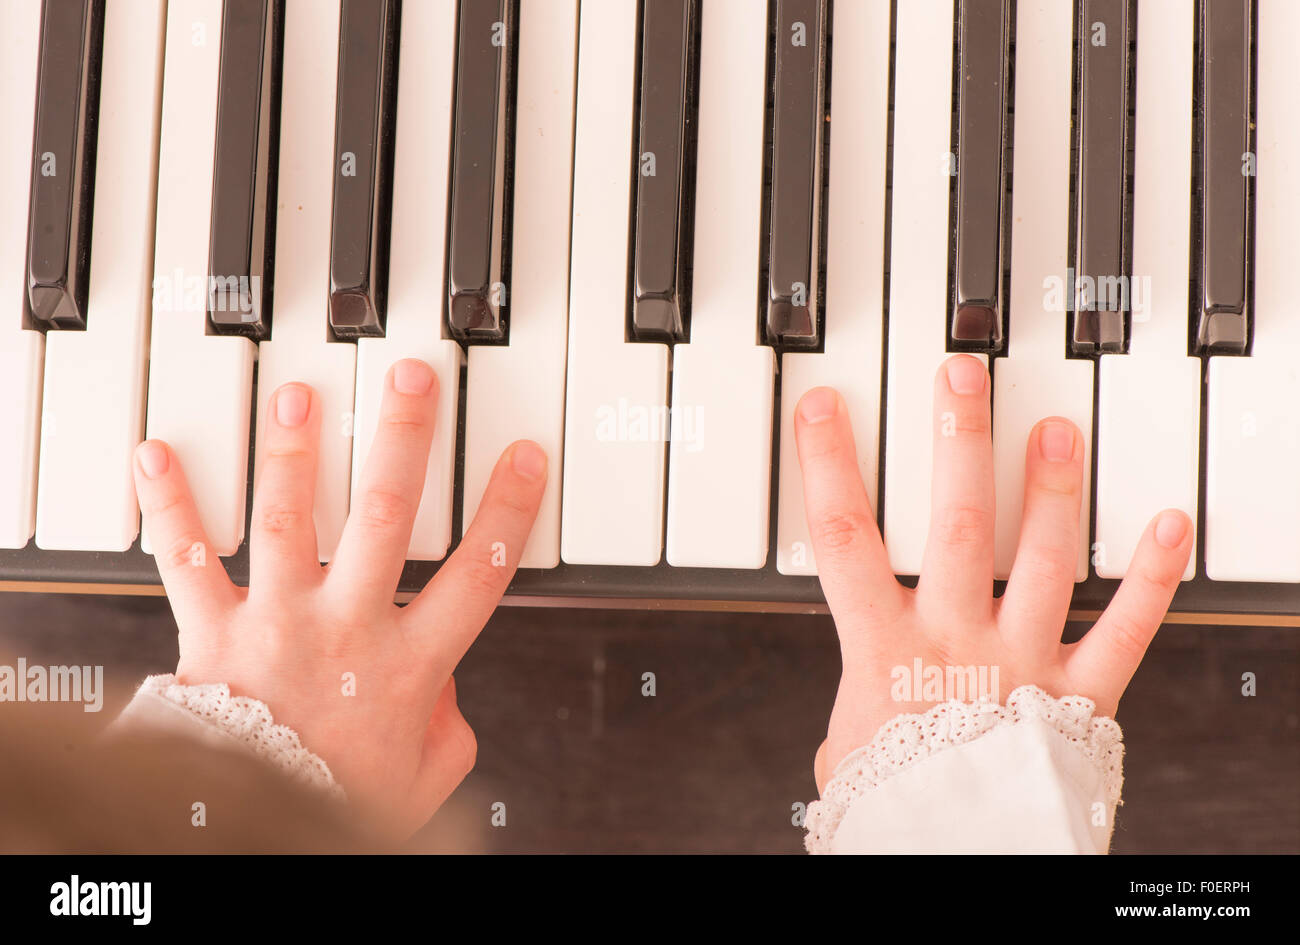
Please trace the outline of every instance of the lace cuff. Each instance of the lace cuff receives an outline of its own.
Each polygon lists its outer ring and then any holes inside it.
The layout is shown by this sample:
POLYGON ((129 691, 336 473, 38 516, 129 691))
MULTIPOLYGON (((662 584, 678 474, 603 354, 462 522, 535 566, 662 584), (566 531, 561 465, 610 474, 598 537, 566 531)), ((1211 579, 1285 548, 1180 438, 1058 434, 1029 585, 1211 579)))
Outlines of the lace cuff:
POLYGON ((1008 696, 1005 707, 992 702, 964 703, 953 700, 921 713, 902 713, 883 725, 870 743, 852 752, 838 764, 821 797, 808 806, 805 821, 807 850, 811 853, 829 852, 839 824, 854 801, 877 785, 940 752, 971 742, 999 727, 1031 719, 1040 720, 1080 750, 1101 773, 1107 805, 1112 811, 1118 803, 1122 784, 1122 731, 1114 719, 1094 716, 1095 702, 1079 695, 1055 699, 1036 686, 1020 686, 1008 696))
POLYGON ((121 720, 145 713, 132 712, 147 700, 159 700, 185 711, 209 733, 231 741, 280 770, 294 781, 320 791, 337 800, 345 800, 345 792, 335 779, 326 762, 303 746, 297 733, 287 726, 275 724, 270 708, 258 699, 232 696, 228 684, 180 685, 173 674, 146 677, 121 720))

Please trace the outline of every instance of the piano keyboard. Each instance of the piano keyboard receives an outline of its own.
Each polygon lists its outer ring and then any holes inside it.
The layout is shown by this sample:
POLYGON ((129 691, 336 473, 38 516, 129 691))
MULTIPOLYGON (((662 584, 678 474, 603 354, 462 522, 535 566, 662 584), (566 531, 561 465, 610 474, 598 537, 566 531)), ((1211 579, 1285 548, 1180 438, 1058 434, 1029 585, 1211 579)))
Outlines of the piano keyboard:
POLYGON ((1019 527, 1025 435, 1041 416, 1063 414, 1083 429, 1089 457, 1074 603, 1078 614, 1101 609, 1126 571, 1143 527, 1161 507, 1182 507, 1198 525, 1198 545, 1173 611, 1300 624, 1300 325, 1287 284, 1300 262, 1300 118, 1291 58, 1300 5, 1279 0, 516 0, 15 0, 0 5, 0 280, 9 300, 0 327, 0 587, 145 592, 159 584, 131 485, 131 451, 145 436, 169 440, 183 461, 208 534, 237 582, 247 582, 246 517, 269 393, 291 379, 312 384, 325 404, 315 515, 321 561, 330 560, 374 429, 384 373, 398 358, 424 358, 443 380, 438 431, 400 592, 418 590, 457 543, 502 447, 520 436, 539 441, 553 471, 510 601, 821 610, 792 433, 794 403, 814 385, 838 387, 852 414, 862 472, 899 577, 917 574, 929 521, 932 376, 952 351, 976 353, 992 370, 997 503, 996 577, 1007 576, 1019 527))

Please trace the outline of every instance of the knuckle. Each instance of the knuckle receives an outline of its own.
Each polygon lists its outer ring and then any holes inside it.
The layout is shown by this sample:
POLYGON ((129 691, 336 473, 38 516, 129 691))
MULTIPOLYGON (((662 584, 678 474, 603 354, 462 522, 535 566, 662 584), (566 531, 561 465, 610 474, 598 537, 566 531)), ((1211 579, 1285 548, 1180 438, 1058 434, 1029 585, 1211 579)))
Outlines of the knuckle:
POLYGON ((1082 493, 1082 477, 1073 473, 1072 469, 1058 471, 1054 469, 1052 474, 1043 474, 1033 477, 1030 488, 1041 497, 1052 499, 1058 498, 1075 499, 1082 493))
POLYGON ((1145 652, 1149 636, 1139 620, 1129 614, 1117 613, 1108 618, 1110 639, 1114 648, 1126 657, 1139 658, 1145 652))
POLYGON ((868 516, 860 512, 852 511, 826 515, 818 519, 813 529, 813 540, 822 547, 833 550, 842 550, 860 546, 869 534, 873 523, 868 516))
POLYGON ((398 491, 387 488, 372 488, 363 492, 353 511, 362 526, 369 529, 387 530, 404 526, 414 515, 413 503, 398 491))
POLYGON ((431 424, 431 419, 426 413, 408 408, 399 408, 387 413, 382 417, 382 426, 391 435, 398 437, 417 436, 423 433, 431 424))
POLYGON ((1171 566, 1167 568, 1162 568, 1148 561, 1135 564, 1134 571, 1139 588, 1145 593, 1158 595, 1166 593, 1181 575, 1183 569, 1180 564, 1176 570, 1171 566))
POLYGON ((832 466, 845 450, 844 440, 830 429, 821 429, 829 425, 822 424, 812 432, 801 434, 800 445, 804 461, 832 466))
POLYGON ((530 516, 533 511, 533 504, 525 495, 514 489, 507 488, 500 491, 495 499, 498 507, 513 516, 530 516))
POLYGON ((301 509, 285 502, 276 502, 265 505, 259 509, 256 520, 256 528, 260 533, 270 536, 285 535, 299 530, 304 524, 307 514, 301 509))
POLYGON ((181 490, 171 489, 156 493, 147 493, 147 499, 142 500, 141 505, 143 514, 146 519, 161 520, 169 517, 178 512, 183 511, 187 503, 185 494, 181 490))
POLYGON ((1073 552, 1063 552, 1058 548, 1053 547, 1040 550, 1021 564, 1017 563, 1017 571, 1024 574, 1034 587, 1058 587, 1065 584, 1073 584, 1075 577, 1075 562, 1073 552))
POLYGON ((293 445, 286 443, 269 447, 264 454, 264 458, 284 464, 296 464, 308 461, 312 458, 314 451, 306 446, 293 445))
MULTIPOLYGON (((982 411, 966 409, 952 412, 951 435, 960 438, 978 437, 987 438, 991 436, 991 419, 988 411, 982 411)), ((940 428, 943 432, 944 424, 941 416, 940 428)))
POLYGON ((191 533, 184 533, 174 539, 158 552, 155 559, 161 570, 173 570, 189 565, 194 559, 194 550, 197 545, 202 545, 202 540, 198 535, 191 533))
POLYGON ((507 569, 495 566, 488 560, 473 559, 466 562, 459 576, 460 583, 474 596, 498 598, 503 592, 507 569))
POLYGON ((980 543, 990 534, 993 526, 993 518, 991 510, 977 506, 960 505, 941 509, 936 514, 934 525, 935 534, 939 541, 952 546, 965 547, 980 543))

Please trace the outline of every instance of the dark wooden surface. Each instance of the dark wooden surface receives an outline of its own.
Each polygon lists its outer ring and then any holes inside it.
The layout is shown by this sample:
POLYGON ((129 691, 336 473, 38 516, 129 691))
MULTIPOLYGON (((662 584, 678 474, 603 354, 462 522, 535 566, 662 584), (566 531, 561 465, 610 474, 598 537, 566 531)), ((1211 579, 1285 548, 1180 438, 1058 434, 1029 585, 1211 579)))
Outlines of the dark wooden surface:
MULTIPOLYGON (((839 670, 838 650, 829 617, 548 610, 500 609, 457 673, 458 702, 479 737, 479 765, 448 804, 411 843, 411 849, 530 852, 799 852, 803 833, 791 823, 792 805, 815 797, 810 759, 824 731, 839 670), (492 805, 505 804, 506 826, 491 827, 492 805), (656 696, 642 697, 643 673, 655 673, 656 696)), ((1125 791, 1113 845, 1114 852, 1300 852, 1300 631, 1176 626, 1164 627, 1119 710, 1127 747, 1125 791), (1242 697, 1240 676, 1249 671, 1258 677, 1258 696, 1242 697)), ((0 654, 33 662, 103 664, 121 699, 143 675, 175 668, 175 628, 162 599, 0 594, 0 654)))

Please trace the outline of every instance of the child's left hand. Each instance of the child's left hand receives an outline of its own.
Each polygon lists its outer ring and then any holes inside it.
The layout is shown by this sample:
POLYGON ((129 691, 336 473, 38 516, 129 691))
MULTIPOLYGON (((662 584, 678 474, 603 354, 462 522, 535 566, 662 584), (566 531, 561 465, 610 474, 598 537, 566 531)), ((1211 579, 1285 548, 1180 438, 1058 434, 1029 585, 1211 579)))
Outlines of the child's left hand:
POLYGON ((142 515, 179 629, 180 661, 176 672, 181 684, 228 683, 233 694, 259 698, 323 760, 369 821, 391 836, 407 836, 425 822, 472 768, 476 752, 475 736, 457 708, 452 671, 496 608, 517 566, 545 489, 547 459, 531 440, 513 443, 498 462, 470 530, 427 587, 404 609, 393 602, 419 504, 433 432, 438 383, 431 368, 418 360, 397 362, 388 376, 380 423, 338 548, 328 567, 319 565, 312 513, 321 417, 320 399, 306 385, 288 384, 276 391, 269 411, 251 522, 249 588, 235 587, 214 555, 192 565, 191 548, 207 541, 179 459, 162 441, 147 441, 136 450, 135 477, 142 515), (506 566, 494 566, 493 545, 505 547, 506 566), (345 680, 354 679, 355 695, 345 695, 345 680))

